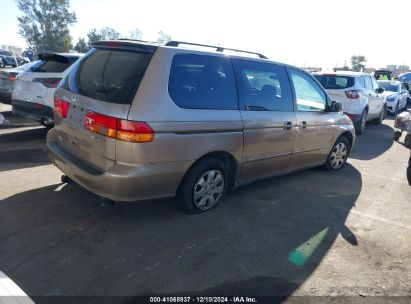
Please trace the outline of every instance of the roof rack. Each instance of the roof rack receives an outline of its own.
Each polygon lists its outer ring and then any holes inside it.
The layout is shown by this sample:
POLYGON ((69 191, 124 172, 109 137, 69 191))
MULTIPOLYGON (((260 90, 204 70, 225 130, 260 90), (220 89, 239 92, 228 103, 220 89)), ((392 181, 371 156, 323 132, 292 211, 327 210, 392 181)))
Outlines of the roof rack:
POLYGON ((192 43, 180 41, 170 41, 166 43, 165 46, 176 47, 177 47, 181 44, 186 45, 198 46, 203 47, 213 48, 218 52, 224 52, 224 50, 226 50, 243 53, 256 55, 260 58, 264 59, 268 59, 268 58, 260 53, 247 51, 229 48, 227 48, 219 46, 208 45, 195 43, 192 43))

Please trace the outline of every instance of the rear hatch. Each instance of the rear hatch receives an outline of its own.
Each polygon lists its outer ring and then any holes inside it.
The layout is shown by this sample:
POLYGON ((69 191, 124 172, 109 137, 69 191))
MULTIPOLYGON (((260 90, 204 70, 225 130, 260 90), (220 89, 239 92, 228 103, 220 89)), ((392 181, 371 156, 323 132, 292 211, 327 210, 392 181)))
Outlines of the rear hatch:
POLYGON ((56 92, 55 99, 55 105, 61 101, 68 104, 67 117, 59 119, 55 116, 55 128, 58 145, 76 159, 100 171, 104 171, 114 164, 116 157, 115 153, 116 139, 106 135, 111 131, 107 127, 113 120, 127 120, 130 107, 147 68, 157 47, 122 41, 115 42, 99 42, 94 45, 94 49, 87 54, 82 60, 77 63, 56 92), (103 125, 107 123, 104 127, 100 127, 99 132, 94 132, 84 126, 90 126, 91 115, 99 115, 98 121, 103 125))
POLYGON ((347 97, 346 91, 350 91, 355 84, 355 78, 351 76, 347 76, 331 74, 316 74, 315 77, 321 84, 327 92, 330 97, 333 101, 338 101, 342 103, 343 111, 345 112, 349 112, 350 105, 353 100, 347 97))
POLYGON ((14 99, 36 103, 52 107, 52 104, 48 104, 46 96, 48 88, 55 89, 61 80, 65 72, 80 56, 68 55, 49 53, 38 54, 40 60, 34 64, 27 70, 19 75, 13 91, 13 99, 14 99))

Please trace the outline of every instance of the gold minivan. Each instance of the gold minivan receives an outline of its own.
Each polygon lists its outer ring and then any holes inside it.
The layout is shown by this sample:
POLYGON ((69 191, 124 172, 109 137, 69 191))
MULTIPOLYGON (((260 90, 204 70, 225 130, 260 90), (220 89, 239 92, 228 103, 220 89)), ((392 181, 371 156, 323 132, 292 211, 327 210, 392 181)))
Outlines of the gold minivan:
POLYGON ((261 54, 173 41, 163 45, 138 41, 117 40, 96 42, 93 49, 77 62, 58 87, 54 99, 55 127, 48 133, 47 140, 50 160, 64 173, 63 181, 73 181, 104 198, 115 201, 133 201, 176 196, 182 208, 189 213, 199 213, 215 207, 228 189, 266 177, 288 173, 300 169, 321 166, 333 171, 341 169, 346 162, 355 139, 354 125, 341 111, 341 104, 332 101, 314 77, 299 68, 269 60, 261 54))

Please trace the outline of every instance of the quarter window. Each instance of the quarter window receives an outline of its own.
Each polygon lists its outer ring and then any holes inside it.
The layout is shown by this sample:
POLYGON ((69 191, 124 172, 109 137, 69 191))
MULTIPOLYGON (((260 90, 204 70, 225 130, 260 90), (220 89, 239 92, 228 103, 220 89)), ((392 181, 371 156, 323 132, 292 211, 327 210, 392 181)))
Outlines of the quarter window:
POLYGON ((233 60, 237 78, 240 106, 241 109, 251 111, 276 111, 293 112, 293 107, 291 89, 287 74, 284 66, 276 64, 237 59, 239 60, 233 60))
POLYGON ((293 84, 296 96, 297 111, 325 111, 327 102, 327 97, 325 93, 313 79, 309 75, 304 72, 294 69, 290 69, 290 74, 293 84))
POLYGON ((373 91, 377 90, 379 87, 378 83, 377 82, 374 78, 371 78, 372 83, 373 91))
POLYGON ((234 74, 232 69, 232 65, 229 58, 202 55, 186 54, 176 54, 173 59, 169 79, 168 90, 170 96, 177 105, 182 108, 197 109, 210 109, 231 110, 238 109, 237 95, 236 91, 234 74))
POLYGON ((365 86, 366 84, 365 88, 369 91, 373 91, 373 87, 371 77, 367 77, 369 76, 365 77, 365 86))
POLYGON ((361 88, 365 89, 366 88, 365 77, 362 76, 358 78, 358 81, 361 87, 361 88))

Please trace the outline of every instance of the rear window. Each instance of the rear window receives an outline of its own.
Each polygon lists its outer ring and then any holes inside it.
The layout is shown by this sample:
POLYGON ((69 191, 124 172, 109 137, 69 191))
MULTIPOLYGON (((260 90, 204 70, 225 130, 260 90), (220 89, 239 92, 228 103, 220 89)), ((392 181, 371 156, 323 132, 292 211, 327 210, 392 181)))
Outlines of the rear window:
POLYGON ((106 102, 118 104, 131 104, 132 102, 152 57, 151 53, 145 53, 116 50, 107 50, 95 50, 80 61, 78 66, 73 69, 72 74, 63 86, 65 88, 84 96, 106 102))
POLYGON ((34 72, 40 72, 57 73, 61 73, 63 72, 75 62, 78 58, 73 56, 74 57, 65 58, 68 60, 64 60, 64 62, 52 60, 41 60, 32 65, 30 69, 34 72))
POLYGON ((203 55, 185 54, 178 54, 174 56, 170 73, 168 89, 170 96, 177 105, 182 108, 197 109, 210 109, 231 110, 238 109, 237 94, 233 69, 229 58, 203 55))
POLYGON ((354 77, 347 76, 327 75, 314 75, 314 76, 321 84, 325 89, 345 89, 354 86, 354 77))
POLYGON ((386 82, 378 82, 379 86, 385 89, 385 91, 396 92, 398 92, 400 89, 400 85, 398 83, 392 82, 394 83, 386 82))

